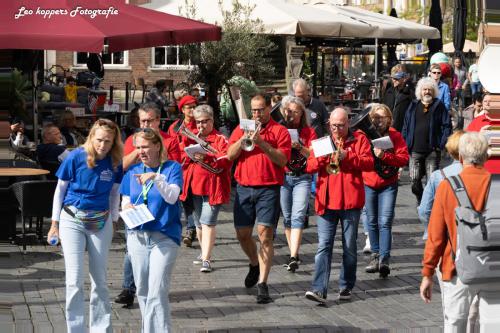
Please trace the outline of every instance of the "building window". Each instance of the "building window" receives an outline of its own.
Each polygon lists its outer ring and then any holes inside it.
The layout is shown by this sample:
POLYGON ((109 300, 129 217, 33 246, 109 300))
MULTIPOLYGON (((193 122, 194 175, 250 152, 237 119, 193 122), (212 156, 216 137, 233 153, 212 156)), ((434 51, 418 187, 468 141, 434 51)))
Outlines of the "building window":
MULTIPOLYGON (((119 51, 121 52, 105 53, 101 53, 102 58, 103 62, 105 68, 114 68, 128 66, 128 51, 119 51)), ((89 53, 83 52, 75 52, 75 61, 74 65, 78 67, 86 66, 87 60, 89 53)), ((105 51, 107 47, 105 44, 105 51)))
POLYGON ((185 67, 190 66, 191 63, 186 49, 182 47, 178 46, 162 46, 153 48, 152 55, 152 61, 153 67, 174 67, 172 66, 181 67, 185 67))

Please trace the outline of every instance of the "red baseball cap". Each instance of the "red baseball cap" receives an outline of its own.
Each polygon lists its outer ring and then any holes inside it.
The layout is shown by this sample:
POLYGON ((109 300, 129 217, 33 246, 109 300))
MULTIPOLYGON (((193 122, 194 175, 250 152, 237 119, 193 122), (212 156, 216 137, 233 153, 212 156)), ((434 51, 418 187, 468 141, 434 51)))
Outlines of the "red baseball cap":
POLYGON ((187 96, 182 97, 178 104, 179 110, 182 110, 183 106, 189 104, 197 104, 197 102, 196 98, 190 95, 185 95, 187 96))

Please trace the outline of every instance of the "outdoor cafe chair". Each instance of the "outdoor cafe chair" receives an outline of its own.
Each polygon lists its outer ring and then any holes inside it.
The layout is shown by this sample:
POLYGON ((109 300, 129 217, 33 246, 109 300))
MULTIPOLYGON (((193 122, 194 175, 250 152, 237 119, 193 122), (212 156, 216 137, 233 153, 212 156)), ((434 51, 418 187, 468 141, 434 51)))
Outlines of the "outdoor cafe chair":
POLYGON ((13 183, 10 187, 18 203, 18 208, 21 213, 22 233, 23 252, 26 253, 26 230, 25 219, 33 217, 36 218, 36 234, 39 240, 43 240, 43 217, 51 217, 52 213, 52 208, 53 198, 57 182, 56 180, 31 180, 13 183))

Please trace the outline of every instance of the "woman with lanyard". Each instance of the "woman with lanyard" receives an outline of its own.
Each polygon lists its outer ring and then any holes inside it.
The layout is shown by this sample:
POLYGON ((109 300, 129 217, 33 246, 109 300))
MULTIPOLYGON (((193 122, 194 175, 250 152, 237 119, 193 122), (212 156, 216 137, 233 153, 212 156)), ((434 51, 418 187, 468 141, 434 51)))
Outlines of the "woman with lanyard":
POLYGON ((369 114, 371 121, 381 136, 388 136, 392 144, 393 148, 389 149, 371 148, 376 159, 375 168, 377 171, 377 165, 381 166, 378 171, 363 172, 363 178, 366 198, 365 205, 369 236, 372 254, 370 263, 365 270, 368 273, 374 273, 379 272, 381 278, 386 278, 390 273, 389 263, 392 239, 392 225, 394 217, 394 212, 398 187, 398 169, 408 164, 409 159, 409 155, 406 143, 400 133, 389 125, 392 123, 392 114, 389 109, 385 104, 372 104, 372 108, 369 114), (389 166, 392 167, 392 172, 384 173, 380 168, 389 166))
POLYGON ((134 134, 134 144, 139 153, 140 163, 131 166, 123 178, 120 190, 122 195, 122 210, 133 209, 147 209, 155 219, 147 221, 142 220, 132 229, 128 229, 127 244, 127 250, 130 256, 136 288, 136 292, 142 316, 142 332, 171 332, 171 321, 168 295, 171 275, 176 259, 181 238, 180 205, 178 199, 182 186, 182 172, 180 164, 174 161, 162 161, 164 147, 159 132, 149 128, 145 128, 134 134))
POLYGON ((123 152, 119 128, 110 120, 100 119, 92 127, 83 147, 73 150, 63 162, 55 175, 59 178, 54 197, 52 219, 52 225, 47 236, 48 240, 60 238, 64 254, 66 277, 66 319, 68 332, 85 332, 84 285, 84 251, 88 251, 91 282, 90 307, 90 331, 103 332, 111 332, 111 311, 106 278, 109 248, 112 240, 113 228, 111 221, 116 222, 119 216, 119 184, 122 178, 122 168, 121 164, 123 152))
POLYGON ((286 122, 286 126, 289 130, 292 140, 292 152, 291 157, 285 168, 286 175, 284 183, 281 188, 280 199, 281 209, 284 217, 285 233, 290 252, 290 257, 286 266, 288 271, 295 272, 299 265, 299 252, 308 206, 311 191, 312 175, 305 173, 306 160, 310 153, 309 148, 311 145, 311 141, 317 138, 316 134, 313 128, 308 126, 306 117, 305 106, 301 98, 287 96, 282 101, 282 105, 286 122))
MULTIPOLYGON (((184 186, 180 200, 184 200, 188 193, 192 194, 194 209, 193 215, 197 230, 198 239, 201 246, 201 255, 193 262, 203 264, 199 271, 207 273, 212 272, 211 256, 215 241, 215 228, 218 214, 222 204, 229 202, 231 186, 230 174, 232 162, 227 159, 228 140, 221 133, 214 129, 213 109, 207 105, 199 105, 193 112, 198 132, 198 137, 211 147, 206 152, 193 154, 192 158, 184 151, 182 156, 184 172, 184 186)), ((194 144, 193 140, 187 140, 187 145, 194 144)))

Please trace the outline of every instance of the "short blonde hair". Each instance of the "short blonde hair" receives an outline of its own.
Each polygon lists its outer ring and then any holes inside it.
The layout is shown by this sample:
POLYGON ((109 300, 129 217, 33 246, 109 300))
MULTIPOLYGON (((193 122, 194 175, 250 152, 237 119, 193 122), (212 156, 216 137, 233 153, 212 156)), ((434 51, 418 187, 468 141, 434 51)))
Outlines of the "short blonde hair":
POLYGON ((393 120, 392 113, 387 105, 379 103, 374 103, 370 105, 372 108, 369 114, 370 118, 372 118, 377 111, 382 110, 383 110, 385 116, 390 118, 390 123, 391 125, 393 120))
POLYGON ((136 139, 139 137, 148 141, 154 144, 160 144, 160 148, 159 152, 160 160, 164 160, 166 159, 164 155, 165 153, 165 148, 163 144, 163 139, 159 132, 151 128, 141 128, 134 134, 133 139, 134 147, 136 143, 136 139))
POLYGON ((453 159, 458 160, 459 158, 459 144, 460 138, 465 132, 462 130, 458 130, 448 137, 445 147, 447 151, 453 159))
POLYGON ((464 163, 478 165, 482 166, 488 158, 488 141, 484 135, 477 132, 467 132, 460 137, 459 144, 459 155, 464 163))

